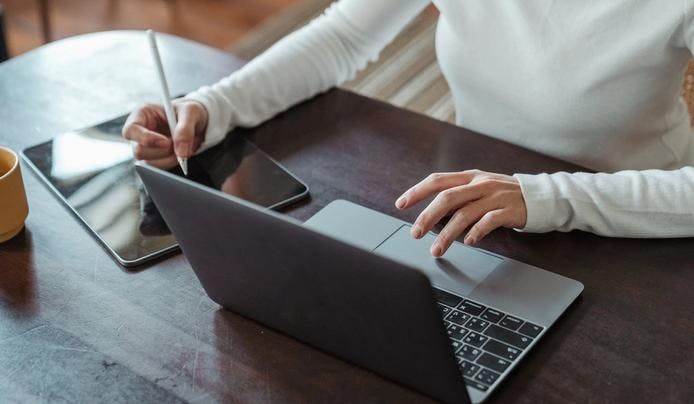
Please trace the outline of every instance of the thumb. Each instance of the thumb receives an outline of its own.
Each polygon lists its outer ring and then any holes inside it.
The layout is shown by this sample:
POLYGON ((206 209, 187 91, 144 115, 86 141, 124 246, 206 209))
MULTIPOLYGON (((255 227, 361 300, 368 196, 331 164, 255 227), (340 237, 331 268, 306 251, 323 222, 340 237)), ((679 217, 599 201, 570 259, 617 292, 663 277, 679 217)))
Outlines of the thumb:
POLYGON ((194 115, 189 113, 189 108, 183 106, 178 109, 178 122, 174 131, 173 137, 175 154, 180 157, 188 158, 192 156, 194 152, 195 132, 196 123, 192 116, 194 115))

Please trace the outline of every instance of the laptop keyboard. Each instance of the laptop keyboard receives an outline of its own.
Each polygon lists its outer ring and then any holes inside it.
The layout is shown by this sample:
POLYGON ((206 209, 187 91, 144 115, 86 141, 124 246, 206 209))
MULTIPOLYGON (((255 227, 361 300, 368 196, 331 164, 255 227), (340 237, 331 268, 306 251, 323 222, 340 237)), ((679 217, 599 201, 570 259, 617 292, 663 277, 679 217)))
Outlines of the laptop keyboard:
POLYGON ((543 330, 544 328, 497 310, 439 289, 434 288, 435 297, 442 312, 446 329, 451 340, 461 372, 467 385, 484 392, 491 387, 543 330))

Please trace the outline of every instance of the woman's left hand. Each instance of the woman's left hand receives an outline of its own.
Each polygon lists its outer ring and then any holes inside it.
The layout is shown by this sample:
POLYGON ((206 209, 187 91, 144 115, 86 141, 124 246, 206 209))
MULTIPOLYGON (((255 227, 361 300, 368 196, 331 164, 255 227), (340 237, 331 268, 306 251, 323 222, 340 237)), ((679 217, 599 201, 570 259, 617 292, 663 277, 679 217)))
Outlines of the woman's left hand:
POLYGON ((464 240, 465 244, 474 245, 497 227, 518 228, 525 227, 527 216, 526 205, 517 179, 511 176, 485 172, 478 170, 469 170, 461 172, 432 174, 405 192, 396 202, 397 209, 407 209, 433 194, 437 193, 436 197, 420 214, 411 228, 411 235, 418 239, 422 237, 434 227, 442 218, 451 215, 450 219, 436 239, 430 249, 431 254, 436 257, 442 256, 456 238, 471 226, 464 240))

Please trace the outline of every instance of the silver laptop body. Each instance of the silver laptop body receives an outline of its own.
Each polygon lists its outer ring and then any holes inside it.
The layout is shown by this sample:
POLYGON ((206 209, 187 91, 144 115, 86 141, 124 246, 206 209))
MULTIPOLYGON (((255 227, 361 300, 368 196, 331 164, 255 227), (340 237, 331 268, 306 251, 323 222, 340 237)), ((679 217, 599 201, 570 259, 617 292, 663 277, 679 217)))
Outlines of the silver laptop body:
POLYGON ((138 164, 136 169, 210 298, 224 307, 445 402, 481 402, 493 392, 583 290, 583 285, 577 281, 486 251, 455 242, 442 258, 434 259, 429 252, 434 233, 416 241, 409 236, 409 223, 343 200, 333 201, 303 224, 288 217, 149 166, 138 164))

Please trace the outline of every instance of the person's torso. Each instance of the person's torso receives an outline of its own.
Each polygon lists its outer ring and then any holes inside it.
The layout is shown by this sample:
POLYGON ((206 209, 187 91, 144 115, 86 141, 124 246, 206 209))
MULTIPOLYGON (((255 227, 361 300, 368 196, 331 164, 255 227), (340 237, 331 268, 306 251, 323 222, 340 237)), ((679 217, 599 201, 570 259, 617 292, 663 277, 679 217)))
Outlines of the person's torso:
POLYGON ((526 147, 598 170, 661 168, 668 169, 694 164, 694 141, 685 104, 680 99, 682 80, 691 53, 682 43, 683 3, 679 0, 658 1, 616 0, 518 0, 500 1, 478 0, 440 0, 435 2, 441 13, 437 34, 437 53, 442 70, 451 88, 456 106, 457 122, 461 125, 526 147))

